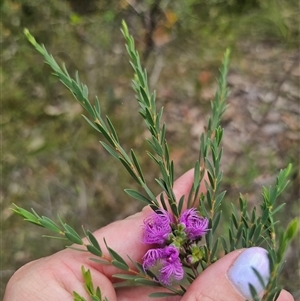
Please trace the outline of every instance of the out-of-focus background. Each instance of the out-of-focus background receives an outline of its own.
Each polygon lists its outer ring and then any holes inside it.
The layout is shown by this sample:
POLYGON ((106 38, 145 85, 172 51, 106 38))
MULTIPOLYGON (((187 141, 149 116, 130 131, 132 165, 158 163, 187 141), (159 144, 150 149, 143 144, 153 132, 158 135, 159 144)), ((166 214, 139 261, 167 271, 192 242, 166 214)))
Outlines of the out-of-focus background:
MULTIPOLYGON (((64 62, 71 75, 78 69, 82 81, 88 85, 91 99, 98 94, 104 114, 110 116, 119 134, 122 144, 126 150, 134 149, 139 158, 148 182, 156 194, 160 191, 153 178, 159 176, 158 169, 146 155, 148 134, 142 120, 137 112, 138 108, 131 86, 132 74, 120 29, 121 20, 125 19, 135 39, 144 65, 148 70, 150 86, 157 91, 158 106, 164 106, 164 119, 167 124, 167 137, 177 177, 192 167, 197 158, 200 135, 205 125, 216 86, 216 79, 225 49, 230 46, 232 52, 228 80, 230 88, 229 107, 223 119, 225 129, 223 166, 224 174, 223 188, 228 191, 224 206, 224 223, 230 214, 230 202, 237 203, 239 192, 248 195, 250 208, 261 201, 261 186, 275 183, 275 175, 290 162, 294 164, 290 185, 279 201, 287 204, 278 217, 282 228, 299 213, 299 81, 300 77, 299 56, 299 3, 295 0, 191 0, 185 1, 151 0, 146 1, 130 0, 53 0, 49 1, 31 0, 1 0, 0 4, 1 14, 1 91, 2 116, 1 120, 2 140, 1 191, 1 274, 0 299, 3 294, 7 281, 14 271, 28 261, 50 254, 64 247, 61 242, 43 238, 44 230, 24 222, 10 210, 13 202, 27 209, 33 208, 40 214, 57 220, 57 214, 80 232, 81 225, 94 230, 114 220, 123 218, 140 209, 142 205, 124 194, 124 188, 137 188, 122 166, 103 149, 98 141, 102 138, 81 118, 82 110, 69 93, 51 74, 50 68, 44 65, 41 57, 27 42, 22 32, 25 26, 48 50, 60 63, 64 62)), ((281 283, 299 299, 299 246, 295 241, 288 252, 281 283)))

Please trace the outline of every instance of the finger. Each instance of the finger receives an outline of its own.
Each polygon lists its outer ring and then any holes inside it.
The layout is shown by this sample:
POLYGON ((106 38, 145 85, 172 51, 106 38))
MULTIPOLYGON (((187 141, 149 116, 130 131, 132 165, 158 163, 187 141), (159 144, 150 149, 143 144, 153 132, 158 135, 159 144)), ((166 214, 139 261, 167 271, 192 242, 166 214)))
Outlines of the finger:
MULTIPOLYGON (((140 262, 142 257, 150 247, 143 243, 142 242, 142 226, 144 220, 152 211, 148 205, 142 211, 122 220, 112 223, 107 226, 100 229, 94 233, 95 236, 102 248, 104 253, 107 254, 105 245, 103 243, 104 237, 108 246, 114 250, 127 261, 128 254, 132 260, 140 262)), ((189 170, 176 181, 175 181, 173 190, 176 198, 180 198, 182 195, 186 195, 186 199, 193 184, 194 176, 194 170, 189 170)), ((113 266, 95 264, 88 261, 86 254, 79 254, 80 258, 79 260, 84 260, 97 269, 109 277, 117 271, 113 266)), ((205 185, 203 184, 200 188, 201 192, 205 193, 205 185)))
MULTIPOLYGON (((229 300, 234 301, 239 301, 252 300, 252 296, 250 291, 249 284, 251 283, 258 293, 262 294, 263 288, 255 273, 253 271, 253 267, 257 270, 263 278, 266 284, 269 278, 269 261, 266 250, 258 247, 254 247, 252 248, 239 250, 231 252, 219 260, 202 272, 189 288, 187 292, 184 296, 181 301, 225 301, 229 300)), ((287 292, 283 292, 278 300, 281 301, 291 301, 294 299, 287 292)))
MULTIPOLYGON (((72 260, 72 253, 70 252, 70 257, 61 256, 63 252, 58 252, 53 255, 30 262, 18 269, 10 279, 7 285, 3 301, 15 301, 19 300, 26 301, 46 301, 59 300, 70 301, 74 300, 73 292, 75 291, 81 296, 90 300, 89 296, 83 284, 84 280, 81 274, 81 263, 76 260, 72 260)), ((96 272, 91 268, 92 278, 94 283, 101 283, 101 292, 111 301, 117 301, 116 293, 111 283, 103 274, 96 272)))
POLYGON ((282 290, 277 300, 278 301, 295 301, 295 300, 291 294, 285 290, 282 290))

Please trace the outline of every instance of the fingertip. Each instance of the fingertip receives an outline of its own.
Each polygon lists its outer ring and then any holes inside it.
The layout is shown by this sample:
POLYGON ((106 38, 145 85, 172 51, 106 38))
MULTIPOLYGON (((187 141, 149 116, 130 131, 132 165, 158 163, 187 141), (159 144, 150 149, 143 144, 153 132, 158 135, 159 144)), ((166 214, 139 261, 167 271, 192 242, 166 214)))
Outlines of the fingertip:
MULTIPOLYGON (((270 269, 265 264, 265 262, 268 258, 265 250, 259 247, 251 247, 253 248, 235 250, 221 258, 202 272, 189 288, 187 292, 182 299, 182 301, 200 300, 219 301, 228 301, 226 300, 236 301, 251 300, 251 293, 250 296, 248 290, 250 282, 254 286, 257 292, 263 294, 263 290, 257 282, 255 273, 252 272, 254 267, 267 282, 269 278, 265 272, 270 269)), ((294 301, 293 296, 285 290, 282 290, 277 300, 278 301, 294 301)))
POLYGON ((266 285, 270 278, 270 266, 269 261, 268 254, 266 250, 260 247, 250 247, 252 248, 245 249, 232 264, 228 270, 226 274, 229 281, 236 290, 246 299, 251 299, 252 295, 249 285, 250 282, 252 286, 259 294, 263 291, 264 286, 261 282, 262 279, 266 285), (259 272, 261 279, 258 278, 253 269, 259 272))
POLYGON ((279 297, 278 297, 277 301, 295 301, 294 296, 293 298, 292 294, 285 290, 282 290, 280 293, 279 297))

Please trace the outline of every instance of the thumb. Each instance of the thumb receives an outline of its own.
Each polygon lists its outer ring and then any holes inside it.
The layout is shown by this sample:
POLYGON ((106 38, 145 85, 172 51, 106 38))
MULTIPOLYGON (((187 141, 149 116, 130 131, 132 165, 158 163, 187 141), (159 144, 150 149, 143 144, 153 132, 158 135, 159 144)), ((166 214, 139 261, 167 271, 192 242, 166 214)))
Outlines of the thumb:
MULTIPOLYGON (((267 283, 270 275, 269 268, 269 261, 266 250, 259 247, 252 247, 252 248, 233 251, 220 259, 201 273, 195 281, 191 285, 181 301, 239 301, 252 300, 249 284, 251 283, 258 293, 262 292, 263 288, 255 273, 253 271, 253 267, 257 270, 263 278, 265 283, 267 283)), ((282 293, 277 301, 292 301, 293 299, 291 295, 286 292, 282 293)))

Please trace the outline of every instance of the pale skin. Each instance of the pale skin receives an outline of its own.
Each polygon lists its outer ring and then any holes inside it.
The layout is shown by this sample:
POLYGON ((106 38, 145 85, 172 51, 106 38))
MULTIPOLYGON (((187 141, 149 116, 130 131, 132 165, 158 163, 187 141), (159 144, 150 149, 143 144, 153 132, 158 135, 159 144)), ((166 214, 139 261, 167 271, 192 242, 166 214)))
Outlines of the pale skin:
MULTIPOLYGON (((113 285, 116 280, 111 276, 121 271, 111 266, 98 264, 89 260, 91 254, 79 252, 70 249, 66 249, 50 256, 36 260, 25 265, 14 274, 8 283, 3 301, 51 301, 56 300, 73 301, 73 291, 90 300, 83 286, 83 279, 81 273, 81 266, 91 271, 94 284, 100 287, 103 295, 107 297, 109 301, 140 301, 155 300, 147 297, 151 292, 162 291, 162 288, 141 287, 121 288, 115 289, 113 285)), ((226 275, 228 269, 243 250, 236 250, 223 257, 204 271, 193 283, 183 297, 161 298, 157 300, 167 301, 229 301, 245 301, 230 283, 226 275)), ((134 260, 139 262, 149 247, 141 242, 143 221, 152 211, 149 207, 145 207, 142 211, 122 220, 110 224, 98 230, 94 234, 104 251, 106 249, 102 238, 106 238, 107 244, 124 258, 128 255, 134 260)), ((183 195, 187 195, 193 182, 193 170, 190 170, 176 181, 174 187, 174 193, 178 199, 183 195)), ((283 289, 277 301, 294 301, 291 294, 283 289)), ((205 186, 201 185, 201 191, 205 193, 205 186)))

